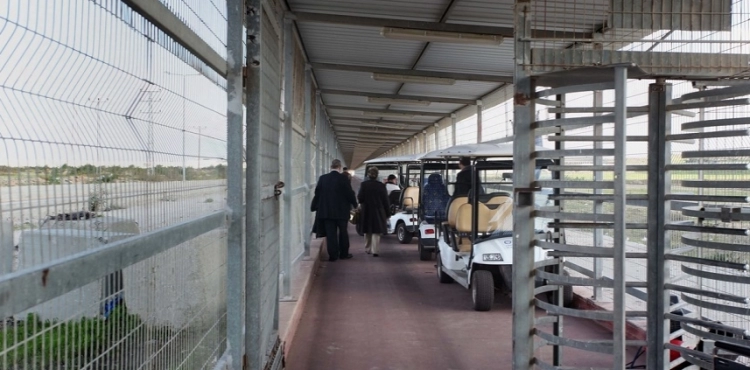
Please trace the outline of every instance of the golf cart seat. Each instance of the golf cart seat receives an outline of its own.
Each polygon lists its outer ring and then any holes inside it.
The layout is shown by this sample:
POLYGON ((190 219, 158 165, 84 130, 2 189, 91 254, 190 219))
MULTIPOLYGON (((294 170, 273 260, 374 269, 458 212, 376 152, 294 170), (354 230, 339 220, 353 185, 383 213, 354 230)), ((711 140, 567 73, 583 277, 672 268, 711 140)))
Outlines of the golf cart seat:
POLYGON ((450 196, 440 174, 438 173, 434 173, 429 175, 427 183, 422 190, 422 201, 419 205, 423 215, 423 221, 429 224, 433 224, 445 220, 445 210, 450 200, 450 196))
MULTIPOLYGON (((486 205, 482 203, 478 203, 477 218, 477 236, 484 239, 491 236, 497 232, 504 232, 511 231, 513 226, 512 202, 508 201, 501 204, 496 204, 486 205)), ((459 250, 463 252, 467 247, 470 251, 472 241, 464 239, 470 239, 462 236, 472 233, 472 205, 467 203, 459 207, 456 222, 455 230, 459 237, 456 244, 459 250), (468 246, 464 245, 468 243, 468 246)))
POLYGON ((402 191, 400 190, 392 190, 388 196, 391 213, 391 215, 395 214, 395 213, 399 207, 399 202, 401 198, 402 191))
MULTIPOLYGON (((454 238, 455 243, 453 248, 458 252, 471 252, 472 240, 467 234, 471 235, 472 227, 472 204, 466 203, 459 206, 456 215, 455 233, 454 238)), ((479 206, 481 210, 482 205, 480 202, 479 206)))
POLYGON ((462 197, 457 197, 451 200, 448 206, 447 211, 447 220, 441 223, 441 228, 442 234, 446 243, 450 244, 450 235, 456 227, 456 223, 458 212, 460 206, 468 203, 468 196, 460 196, 462 197))
POLYGON ((512 199, 509 195, 505 194, 501 195, 491 194, 494 195, 486 200, 487 201, 481 202, 487 205, 497 205, 505 203, 505 202, 512 201, 512 199))
POLYGON ((417 209, 419 205, 419 196, 420 188, 411 186, 407 188, 403 191, 403 195, 402 200, 403 209, 417 209))
POLYGON ((485 194, 479 196, 479 202, 487 204, 495 204, 504 203, 505 199, 510 198, 510 193, 501 191, 500 192, 496 192, 485 194))
POLYGON ((459 209, 462 205, 467 204, 469 200, 467 196, 462 196, 453 199, 449 204, 448 211, 447 220, 446 224, 452 228, 456 227, 457 218, 459 209))

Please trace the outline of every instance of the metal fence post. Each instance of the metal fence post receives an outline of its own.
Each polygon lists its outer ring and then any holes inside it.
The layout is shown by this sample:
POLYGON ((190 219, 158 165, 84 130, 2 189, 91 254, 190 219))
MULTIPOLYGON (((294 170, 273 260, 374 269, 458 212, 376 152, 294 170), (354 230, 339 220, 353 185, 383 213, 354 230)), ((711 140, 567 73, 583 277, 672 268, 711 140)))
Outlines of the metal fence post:
POLYGON ((285 110, 284 114, 283 151, 283 177, 286 184, 286 191, 284 191, 283 221, 283 236, 280 255, 281 263, 281 290, 280 295, 283 301, 291 299, 291 275, 292 265, 291 249, 293 230, 292 214, 293 190, 292 168, 293 122, 293 78, 294 56, 292 20, 285 18, 283 22, 283 56, 284 106, 285 110))
POLYGON ((669 187, 669 176, 666 169, 671 151, 671 147, 665 136, 671 132, 670 121, 670 114, 665 110, 671 99, 671 85, 665 83, 664 79, 659 79, 656 83, 649 85, 649 116, 648 167, 649 171, 648 182, 648 198, 649 206, 647 220, 648 225, 647 234, 647 240, 648 266, 647 271, 648 293, 647 308, 649 313, 648 317, 647 344, 647 367, 655 369, 667 368, 669 361, 669 355, 664 346, 669 336, 669 323, 664 316, 669 304, 668 292, 664 289, 666 276, 668 276, 665 258, 665 248, 670 239, 666 226, 670 205, 666 198, 666 193, 669 187))
MULTIPOLYGON (((594 279, 601 279, 603 275, 603 258, 593 257, 593 263, 594 279)), ((598 228, 593 231, 593 236, 594 246, 600 248, 603 246, 603 229, 598 228)), ((599 90, 593 92, 593 106, 595 109, 603 106, 603 91, 599 90)), ((603 214, 603 201, 599 200, 594 201, 593 214, 603 214)), ((602 299, 602 286, 593 286, 593 299, 596 300, 602 299)), ((594 124, 594 137, 598 137, 603 136, 603 124, 594 124)), ((594 157, 594 166, 599 167, 603 165, 603 157, 597 154, 594 157)), ((600 182, 603 181, 603 171, 594 171, 594 181, 600 182)), ((603 141, 596 140, 594 143, 594 150, 603 149, 603 141)), ((603 194, 602 189, 594 189, 594 194, 603 194)), ((601 113, 594 113, 595 117, 601 113)))
POLYGON ((435 123, 434 126, 434 133, 435 131, 434 140, 434 150, 438 150, 439 148, 439 123, 435 123))
POLYGON ((243 308, 244 279, 242 278, 244 270, 242 241, 243 235, 243 217, 245 213, 242 190, 243 186, 243 94, 243 27, 244 1, 238 0, 232 0, 227 3, 227 19, 228 23, 227 44, 228 65, 227 86, 228 97, 227 112, 227 204, 231 211, 228 222, 227 239, 227 349, 229 357, 235 361, 231 362, 231 370, 240 370, 243 351, 243 308))
POLYGON ((261 16, 262 10, 260 0, 246 0, 247 64, 246 131, 246 200, 247 208, 246 212, 245 285, 245 351, 242 363, 246 369, 261 369, 263 365, 263 357, 261 353, 262 342, 261 315, 262 309, 261 296, 262 292, 261 269, 261 243, 262 239, 261 208, 261 180, 262 164, 260 163, 262 134, 261 129, 261 16))
POLYGON ((534 288, 533 265, 533 248, 534 224, 533 220, 534 196, 531 188, 534 181, 534 161, 533 156, 535 138, 531 124, 534 120, 535 111, 532 96, 534 92, 533 82, 526 72, 524 64, 530 62, 530 42, 524 41, 530 34, 530 26, 526 16, 531 9, 530 1, 519 1, 515 5, 516 34, 515 39, 515 76, 514 125, 516 136, 514 143, 514 160, 515 164, 513 180, 514 193, 514 227, 512 306, 513 310, 513 370, 524 370, 532 368, 534 355, 533 351, 534 345, 533 336, 534 316, 533 293, 534 288))
MULTIPOLYGON (((564 331, 564 315, 557 315, 557 319, 553 324, 553 334, 558 337, 563 337, 564 331)), ((562 365, 562 347, 558 345, 553 347, 553 365, 558 366, 562 365)), ((558 244, 563 242, 562 234, 563 228, 556 227, 553 234, 557 235, 553 242, 558 244)), ((558 290, 557 305, 564 306, 564 288, 561 286, 558 290)), ((555 99, 560 103, 559 107, 564 109, 566 106, 566 94, 558 94, 555 99)), ((564 172, 555 170, 552 174, 552 180, 561 180, 565 177, 564 172)), ((564 150, 566 146, 564 140, 555 140, 555 150, 564 150)), ((562 212, 564 209, 564 202, 558 198, 554 202, 555 206, 562 212)), ((563 274, 564 268, 564 262, 561 257, 556 273, 563 274)), ((565 133, 565 129, 560 126, 560 131, 554 135, 560 137, 564 137, 565 133)), ((564 166, 566 161, 564 156, 557 160, 557 165, 564 166)), ((565 118, 565 113, 556 113, 554 118, 559 119, 565 118)), ((559 195, 563 193, 562 189, 556 187, 554 190, 554 195, 559 195)), ((563 221, 559 219, 553 220, 557 224, 563 221)))
POLYGON ((456 129, 457 117, 455 113, 454 113, 450 115, 451 119, 451 133, 452 137, 451 138, 452 142, 451 146, 455 146, 456 144, 456 129))
POLYGON ((477 143, 481 143, 482 141, 482 134, 483 116, 482 118, 483 105, 482 100, 477 100, 476 108, 477 110, 477 143))
POLYGON ((613 337, 613 369, 621 370, 625 368, 626 340, 625 300, 626 234, 626 181, 627 109, 627 67, 615 67, 615 95, 614 114, 615 118, 614 133, 615 138, 614 181, 614 255, 613 260, 614 278, 613 337))
MULTIPOLYGON (((305 142, 304 153, 305 157, 304 176, 304 181, 307 188, 304 193, 306 202, 304 211, 305 213, 303 229, 304 251, 304 256, 310 256, 310 249, 312 220, 311 213, 308 208, 312 200, 312 190, 310 185, 312 184, 312 164, 311 153, 312 137, 311 132, 313 119, 311 110, 313 102, 310 90, 311 85, 310 70, 305 73, 305 107, 305 142)), ((321 115, 321 110, 319 105, 316 110, 316 115, 321 115)))

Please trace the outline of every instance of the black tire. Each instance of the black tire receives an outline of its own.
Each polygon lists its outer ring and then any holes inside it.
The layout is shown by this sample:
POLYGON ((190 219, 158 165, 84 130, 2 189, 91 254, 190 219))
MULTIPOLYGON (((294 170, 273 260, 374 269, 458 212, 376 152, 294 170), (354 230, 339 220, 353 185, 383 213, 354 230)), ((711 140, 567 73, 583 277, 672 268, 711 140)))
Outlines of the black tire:
POLYGON ((440 283, 445 284, 453 283, 454 282, 453 278, 443 272, 442 267, 442 262, 440 256, 438 252, 436 259, 437 259, 437 276, 439 280, 440 283))
POLYGON ((431 260, 432 258, 432 250, 425 248, 422 244, 420 239, 418 243, 418 248, 419 252, 420 260, 425 261, 431 260))
MULTIPOLYGON (((563 288, 563 307, 571 307, 574 298, 573 293, 573 287, 566 284, 563 288)), ((549 303, 556 305, 558 302, 557 297, 559 290, 555 290, 547 293, 547 299, 549 303)), ((565 271, 563 273, 564 276, 569 276, 569 272, 565 271)))
POLYGON ((396 233, 398 241, 402 244, 406 244, 410 243, 413 237, 413 233, 409 232, 406 228, 405 224, 403 222, 399 222, 397 225, 396 229, 396 233))
POLYGON ((487 311, 491 310, 494 300, 494 281, 491 271, 480 270, 473 273, 471 286, 473 303, 475 311, 487 311))

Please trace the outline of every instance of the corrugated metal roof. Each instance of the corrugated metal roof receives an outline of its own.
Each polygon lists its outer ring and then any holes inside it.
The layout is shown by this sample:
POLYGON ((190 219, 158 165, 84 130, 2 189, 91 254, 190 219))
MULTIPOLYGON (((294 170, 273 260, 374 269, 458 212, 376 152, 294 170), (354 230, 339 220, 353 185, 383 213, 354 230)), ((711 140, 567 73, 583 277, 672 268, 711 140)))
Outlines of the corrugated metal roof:
POLYGON ((393 82, 374 81, 371 77, 371 73, 325 70, 315 70, 314 72, 320 88, 329 89, 354 90, 390 94, 397 90, 401 83, 393 82))
POLYGON ((427 96, 446 97, 451 97, 467 99, 476 99, 498 88, 502 84, 496 83, 464 81, 457 81, 455 85, 446 86, 444 85, 436 85, 414 84, 413 83, 405 84, 400 93, 404 94, 423 95, 427 96))
MULTIPOLYGON (((483 46, 399 40, 385 38, 380 35, 380 28, 355 24, 322 23, 325 19, 296 22, 310 62, 403 69, 410 69, 419 58, 416 68, 423 71, 431 71, 508 76, 513 74, 513 40, 509 37, 499 46, 483 46), (425 45, 429 45, 424 53, 420 55, 425 45)), ((447 18, 447 23, 492 26, 512 28, 514 24, 514 0, 399 0, 287 0, 291 11, 338 15, 438 22, 450 4, 454 4, 447 18)), ((480 82, 459 80, 452 86, 374 81, 370 73, 320 69, 314 65, 314 72, 319 88, 387 94, 428 96, 476 100, 501 87, 502 83, 480 82)), ((544 30, 590 32, 600 26, 608 17, 609 0, 532 0, 532 28, 544 30)), ((426 106, 370 104, 366 97, 328 94, 323 94, 323 102, 328 106, 342 106, 377 109, 407 110, 446 113, 457 112, 464 114, 470 111, 459 111, 463 105, 436 103, 426 106)), ((355 166, 370 156, 388 149, 377 145, 379 137, 373 138, 372 133, 362 132, 355 143, 347 142, 343 149, 351 166, 355 166)), ((374 120, 378 117, 363 116, 360 112, 327 108, 329 115, 374 120)), ((412 119, 401 119, 401 122, 418 122, 428 126, 439 118, 418 116, 412 119)), ((554 42, 544 42, 545 47, 556 46, 554 42)), ((420 132, 421 127, 414 126, 414 133, 420 132)))
POLYGON ((384 17, 398 19, 407 19, 429 21, 438 21, 444 10, 450 2, 450 0, 341 0, 287 0, 290 6, 292 11, 298 11, 328 13, 332 14, 377 17, 384 17))
POLYGON ((512 75, 513 69, 514 48, 512 39, 508 38, 500 46, 473 45, 467 45, 440 43, 431 43, 417 67, 420 69, 442 71, 470 73, 512 75))
POLYGON ((514 23, 514 0, 460 0, 454 8, 449 18, 449 23, 473 24, 513 27, 514 23))
POLYGON ((299 23, 299 29, 309 57, 312 62, 348 64, 397 68, 410 68, 418 56, 425 43, 418 41, 410 41, 387 39, 381 36, 379 28, 316 23, 299 23))
POLYGON ((352 96, 332 94, 323 94, 323 100, 324 104, 332 106, 347 106, 367 108, 384 109, 388 108, 386 104, 377 104, 369 103, 366 97, 358 96, 352 96))
POLYGON ((462 107, 464 105, 458 104, 436 103, 432 103, 428 106, 401 105, 395 104, 391 104, 390 107, 391 109, 402 110, 415 110, 429 112, 433 112, 444 113, 448 114, 462 107))

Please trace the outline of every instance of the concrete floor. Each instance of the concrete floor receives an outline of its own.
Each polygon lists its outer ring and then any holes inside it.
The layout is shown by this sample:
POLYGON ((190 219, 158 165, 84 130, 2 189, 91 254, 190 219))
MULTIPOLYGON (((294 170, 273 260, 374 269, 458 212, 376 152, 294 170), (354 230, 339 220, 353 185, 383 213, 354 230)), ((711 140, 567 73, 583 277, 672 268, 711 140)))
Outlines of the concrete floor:
MULTIPOLYGON (((489 312, 477 312, 472 309, 470 292, 457 284, 440 284, 435 275, 434 261, 419 261, 416 243, 399 245, 394 236, 383 237, 380 257, 376 258, 364 253, 363 240, 350 229, 352 259, 321 263, 296 331, 294 342, 286 357, 286 368, 294 370, 333 369, 510 369, 512 361, 512 318, 510 296, 497 294, 493 310, 489 312)), ((604 329, 589 321, 566 318, 565 337, 576 338, 607 339, 612 335, 604 329)), ((611 368, 611 356, 567 349, 563 354, 563 365, 611 368)), ((544 361, 551 362, 551 347, 544 347, 536 352, 544 361)), ((629 351, 631 360, 635 352, 634 348, 629 351)))

